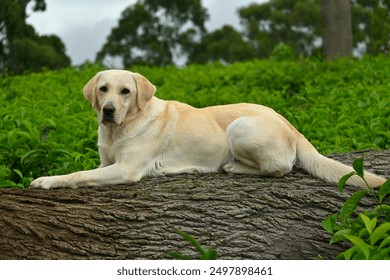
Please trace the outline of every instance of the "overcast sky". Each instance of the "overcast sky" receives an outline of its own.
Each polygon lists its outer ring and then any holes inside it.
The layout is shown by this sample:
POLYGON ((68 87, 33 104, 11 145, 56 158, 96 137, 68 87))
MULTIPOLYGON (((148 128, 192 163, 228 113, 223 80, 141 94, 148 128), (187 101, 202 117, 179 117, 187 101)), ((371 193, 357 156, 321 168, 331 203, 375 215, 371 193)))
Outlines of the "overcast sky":
MULTIPOLYGON (((116 26, 122 11, 127 7, 135 3, 136 0, 46 0, 47 8, 45 12, 35 12, 30 15, 27 22, 33 25, 36 31, 40 35, 54 34, 60 37, 66 46, 67 54, 71 57, 73 65, 81 64, 87 60, 94 61, 96 54, 101 48, 110 32, 112 28, 116 26)), ((265 2, 265 0, 202 0, 204 6, 208 11, 210 15, 210 20, 205 24, 209 32, 220 27, 225 24, 229 24, 239 29, 239 19, 237 13, 237 9, 248 5, 255 2, 258 3, 265 2)))

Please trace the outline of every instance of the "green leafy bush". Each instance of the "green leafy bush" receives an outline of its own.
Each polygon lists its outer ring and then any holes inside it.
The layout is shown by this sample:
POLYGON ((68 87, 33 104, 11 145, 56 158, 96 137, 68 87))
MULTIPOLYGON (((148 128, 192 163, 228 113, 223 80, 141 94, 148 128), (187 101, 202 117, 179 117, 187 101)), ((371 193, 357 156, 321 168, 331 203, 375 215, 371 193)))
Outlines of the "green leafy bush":
MULTIPOLYGON (((358 149, 388 149, 390 145, 390 100, 389 89, 390 57, 385 56, 376 58, 366 57, 360 60, 348 59, 326 62, 311 60, 279 61, 253 61, 228 65, 215 64, 205 65, 193 65, 182 69, 171 66, 164 68, 134 67, 132 71, 141 73, 157 86, 158 90, 156 94, 159 98, 177 100, 199 107, 221 104, 244 102, 257 103, 272 107, 283 115, 309 139, 321 153, 342 152, 358 149)), ((90 65, 80 69, 74 68, 12 77, 4 75, 0 77, 0 187, 27 187, 33 178, 44 175, 54 175, 95 168, 99 163, 96 144, 97 140, 97 125, 96 114, 82 94, 83 85, 98 71, 103 69, 98 66, 90 65)))
POLYGON ((91 169, 98 165, 99 159, 96 147, 97 127, 95 114, 88 103, 80 93, 83 85, 95 71, 86 72, 84 77, 80 77, 80 72, 72 68, 59 72, 48 72, 24 76, 8 77, 2 77, 0 92, 0 187, 27 187, 33 178, 44 175, 62 174, 84 169, 91 169))
POLYGON ((279 61, 283 61, 294 60, 296 57, 294 52, 294 48, 283 43, 279 43, 279 44, 275 46, 271 53, 270 58, 272 60, 279 61))
MULTIPOLYGON (((390 186, 390 180, 387 180, 378 190, 372 189, 367 183, 367 190, 361 190, 354 193, 346 201, 339 213, 336 213, 325 219, 322 224, 323 228, 329 232, 332 236, 330 243, 335 243, 344 240, 350 241, 352 245, 348 250, 339 254, 336 258, 345 260, 358 259, 374 260, 383 259, 390 259, 390 222, 390 205, 385 203, 385 198, 389 202, 390 186), (356 207, 364 196, 370 196, 379 204, 374 209, 365 211, 356 215, 356 207)), ((340 180, 339 187, 340 192, 342 192, 346 181, 352 176, 357 175, 364 179, 363 163, 363 159, 357 159, 353 165, 355 172, 347 174, 340 180)))

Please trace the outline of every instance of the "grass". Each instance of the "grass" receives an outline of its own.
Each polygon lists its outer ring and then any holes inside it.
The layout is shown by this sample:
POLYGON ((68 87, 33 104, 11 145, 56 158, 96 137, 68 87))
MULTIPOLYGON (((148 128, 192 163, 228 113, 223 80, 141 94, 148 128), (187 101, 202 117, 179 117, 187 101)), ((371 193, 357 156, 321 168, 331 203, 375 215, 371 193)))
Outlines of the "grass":
MULTIPOLYGON (((136 67, 130 70, 144 74, 158 89, 156 94, 159 98, 177 100, 199 107, 212 105, 245 102, 262 104, 273 108, 283 115, 309 139, 321 153, 345 152, 353 150, 372 149, 388 149, 390 145, 390 78, 390 56, 366 57, 360 60, 344 59, 331 62, 304 60, 279 62, 275 61, 254 61, 229 65, 214 64, 202 66, 194 65, 182 69, 174 67, 158 68, 136 67)), ((61 174, 98 167, 99 159, 96 146, 97 138, 97 125, 96 114, 82 94, 83 85, 98 71, 103 69, 98 66, 93 65, 80 69, 75 68, 18 76, 2 76, 0 82, 0 187, 27 187, 33 178, 44 175, 61 174)))

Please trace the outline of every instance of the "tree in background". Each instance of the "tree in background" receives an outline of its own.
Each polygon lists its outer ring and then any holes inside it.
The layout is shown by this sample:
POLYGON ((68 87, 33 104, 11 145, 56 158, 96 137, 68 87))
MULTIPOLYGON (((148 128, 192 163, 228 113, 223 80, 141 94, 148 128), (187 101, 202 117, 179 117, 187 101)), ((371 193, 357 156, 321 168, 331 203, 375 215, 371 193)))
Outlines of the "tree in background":
POLYGON ((330 59, 352 55, 353 44, 352 35, 352 28, 351 9, 350 0, 322 0, 322 8, 324 27, 323 44, 324 54, 325 58, 330 59))
POLYGON ((269 2, 258 4, 252 4, 239 10, 240 21, 244 28, 244 35, 251 43, 256 50, 257 56, 263 58, 269 57, 275 47, 280 43, 293 47, 298 55, 303 56, 310 56, 319 53, 322 34, 321 12, 319 0, 270 0, 269 2))
POLYGON ((354 46, 358 53, 361 54, 377 55, 384 52, 388 44, 390 33, 390 0, 351 0, 352 17, 353 27, 353 36, 354 46))
MULTIPOLYGON (((104 45, 97 55, 97 62, 104 62, 107 57, 120 58, 124 67, 129 67, 134 64, 163 66, 175 63, 206 63, 216 61, 229 63, 256 58, 277 58, 303 56, 322 56, 322 49, 326 57, 332 57, 336 55, 350 55, 352 43, 354 53, 376 55, 389 51, 390 17, 390 0, 273 0, 260 4, 252 4, 237 10, 244 30, 240 32, 228 25, 210 32, 205 29, 205 22, 208 18, 207 10, 202 6, 201 0, 138 0, 135 4, 127 8, 122 14, 117 26, 112 31, 104 45), (352 12, 352 28, 349 19, 352 12), (350 36, 351 27, 353 36, 350 36)), ((54 69, 70 65, 70 60, 65 53, 65 46, 57 36, 38 36, 32 26, 26 24, 27 9, 37 12, 46 10, 45 0, 0 0, 0 71, 5 68, 17 73, 27 70, 38 71, 43 68, 54 69)))
POLYGON ((44 68, 54 69, 69 66, 70 64, 70 59, 65 53, 65 47, 62 41, 56 36, 38 36, 35 32, 34 28, 26 23, 27 13, 27 5, 33 1, 32 9, 34 12, 46 10, 46 4, 44 0, 1 0, 0 5, 0 70, 6 68, 15 73, 20 73, 26 70, 34 71, 38 71, 44 68))
POLYGON ((129 7, 122 13, 118 26, 113 29, 106 42, 103 47, 97 55, 97 60, 103 63, 106 57, 120 57, 125 68, 134 64, 153 65, 163 66, 173 64, 174 60, 179 60, 188 55, 191 50, 193 45, 200 41, 206 31, 204 24, 208 16, 206 9, 202 7, 200 0, 139 0, 136 4, 129 7))
MULTIPOLYGON (((321 2, 324 1, 325 5, 333 2, 337 14, 344 5, 344 13, 338 14, 343 17, 337 24, 334 29, 339 31, 348 29, 343 20, 348 19, 348 9, 345 5, 350 4, 352 15, 353 48, 357 53, 362 54, 378 55, 383 51, 387 44, 390 32, 390 0, 344 0, 338 1, 318 0, 270 0, 269 2, 258 4, 252 4, 246 7, 239 9, 239 14, 244 30, 244 36, 255 47, 258 57, 268 58, 274 47, 281 43, 292 46, 298 56, 306 56, 321 55, 321 49, 323 45, 324 28, 324 24, 328 20, 335 21, 332 17, 336 15, 333 11, 330 15, 329 6, 325 6, 321 12, 321 2)), ((351 40, 335 33, 333 43, 336 44, 338 40, 351 40)))
POLYGON ((225 25, 223 27, 205 35, 199 43, 193 46, 193 48, 188 58, 188 63, 204 63, 218 61, 227 63, 231 63, 239 61, 243 61, 256 58, 256 53, 254 48, 249 43, 245 41, 240 33, 231 26, 225 25))
POLYGON ((356 53, 360 55, 366 54, 373 55, 377 55, 381 53, 386 53, 390 31, 390 0, 384 0, 322 0, 324 23, 324 54, 326 58, 333 58, 339 56, 351 55, 353 47, 356 53))
MULTIPOLYGON (((271 0, 265 3, 249 5, 238 10, 239 16, 244 30, 241 39, 233 35, 233 30, 223 28, 206 35, 202 43, 203 56, 197 52, 201 62, 213 61, 217 58, 230 62, 249 59, 254 57, 263 58, 268 58, 275 55, 275 51, 280 52, 280 44, 286 49, 293 49, 298 56, 317 56, 329 58, 340 56, 351 56, 353 50, 360 55, 366 54, 375 55, 388 51, 390 31, 390 0, 275 0, 271 0), (232 57, 232 53, 238 55, 232 57), (233 48, 234 52, 228 51, 233 48), (247 47, 249 42, 251 48, 247 47)), ((290 52, 289 57, 293 56, 290 52)))
POLYGON ((70 60, 65 53, 65 47, 62 41, 56 36, 53 35, 49 36, 36 36, 32 38, 18 38, 12 41, 10 48, 11 49, 7 60, 11 70, 16 73, 20 73, 26 70, 37 72, 43 69, 56 69, 69 66, 70 64, 70 60))

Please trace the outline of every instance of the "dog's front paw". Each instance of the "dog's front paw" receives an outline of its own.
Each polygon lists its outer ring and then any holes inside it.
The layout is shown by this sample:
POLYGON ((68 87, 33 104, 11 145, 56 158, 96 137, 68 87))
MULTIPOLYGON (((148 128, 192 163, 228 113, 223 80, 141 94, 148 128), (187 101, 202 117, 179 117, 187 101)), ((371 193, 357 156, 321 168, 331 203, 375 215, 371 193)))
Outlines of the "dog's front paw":
POLYGON ((52 188, 52 180, 50 178, 52 177, 41 177, 36 179, 30 184, 30 188, 39 188, 48 189, 52 188))
POLYGON ((65 176, 49 176, 47 177, 41 177, 36 179, 30 184, 30 188, 40 188, 47 189, 63 187, 72 187, 70 184, 69 180, 65 180, 67 179, 63 177, 65 176))

